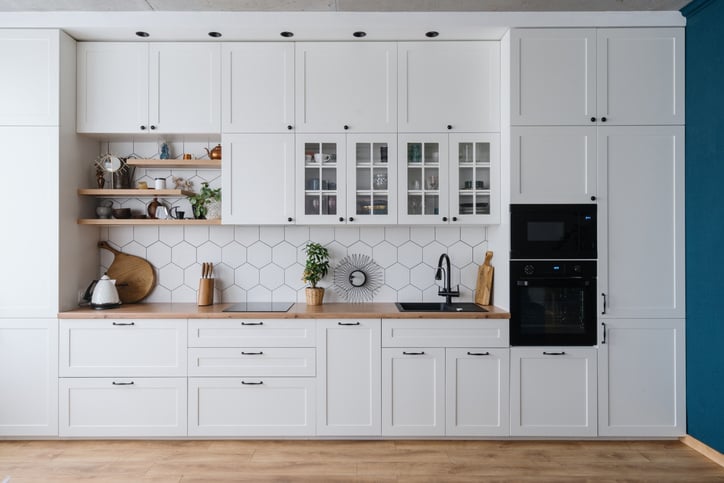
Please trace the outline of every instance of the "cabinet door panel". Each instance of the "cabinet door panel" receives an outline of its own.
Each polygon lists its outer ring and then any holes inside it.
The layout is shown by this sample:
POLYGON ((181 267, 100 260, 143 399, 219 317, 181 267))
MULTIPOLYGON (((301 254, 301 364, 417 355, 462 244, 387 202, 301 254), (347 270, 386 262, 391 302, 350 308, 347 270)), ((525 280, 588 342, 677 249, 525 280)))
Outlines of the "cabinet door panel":
POLYGON ((214 348, 189 348, 188 353, 188 372, 190 376, 251 376, 255 377, 268 376, 312 376, 316 375, 315 366, 315 348, 224 348, 216 347, 214 348))
POLYGON ((220 43, 151 43, 149 49, 150 78, 149 83, 149 124, 156 127, 155 131, 161 133, 207 133, 216 134, 220 133, 221 115, 221 86, 220 43))
POLYGON ((395 224, 397 220, 397 149, 396 136, 389 134, 352 134, 347 136, 347 158, 349 165, 348 173, 347 222, 357 224, 395 224))
POLYGON ((498 223, 500 219, 499 197, 500 191, 500 176, 499 172, 500 158, 500 143, 498 134, 460 134, 456 133, 449 136, 449 158, 450 166, 449 175, 451 223, 473 224, 480 223, 487 224, 498 223))
POLYGON ((226 224, 255 224, 259 225, 272 224, 287 224, 294 221, 294 134, 230 134, 223 137, 222 182, 223 195, 222 200, 222 221, 226 224))
POLYGON ((398 138, 398 173, 399 212, 398 217, 399 223, 408 224, 447 224, 449 219, 449 167, 448 134, 400 134, 398 138))
POLYGON ((241 133, 278 133, 288 131, 288 127, 294 125, 294 44, 281 42, 245 42, 233 43, 223 42, 222 47, 222 97, 223 131, 241 133))
POLYGON ((596 195, 596 127, 518 127, 512 129, 511 176, 511 203, 592 203, 591 197, 596 195))
POLYGON ((513 29, 511 36, 511 96, 512 100, 511 117, 511 125, 571 125, 592 124, 590 118, 596 116, 596 29, 513 29))
POLYGON ((188 347, 316 347, 316 333, 314 320, 276 319, 251 319, 217 320, 204 320, 192 319, 188 321, 188 347))
POLYGON ((684 321, 677 319, 609 319, 604 322, 605 338, 599 346, 599 433, 603 436, 638 436, 647 437, 680 436, 686 435, 685 380, 685 340, 684 321))
MULTIPOLYGON (((82 42, 77 44, 77 104, 77 132, 116 133, 134 133, 147 132, 141 130, 141 126, 148 127, 148 80, 149 69, 148 62, 148 44, 144 43, 82 42)), ((179 72, 184 62, 173 66, 175 76, 180 78, 179 72)))
POLYGON ((482 347, 509 347, 509 324, 507 319, 477 319, 473 320, 455 319, 385 319, 383 323, 382 342, 383 347, 441 347, 467 347, 471 346, 482 347))
MULTIPOLYGON (((605 297, 605 317, 683 317, 685 301, 684 264, 684 127, 599 127, 598 153, 599 231, 599 246, 598 285, 605 297)), ((602 298, 599 309, 604 312, 602 298)))
POLYGON ((598 51, 598 116, 607 118, 606 122, 616 125, 641 124, 645 125, 684 124, 684 28, 643 28, 598 29, 597 47, 598 51))
POLYGON ((342 134, 310 134, 295 136, 296 143, 295 162, 296 194, 296 222, 302 224, 343 224, 347 222, 346 201, 347 176, 346 172, 347 164, 346 136, 342 134))

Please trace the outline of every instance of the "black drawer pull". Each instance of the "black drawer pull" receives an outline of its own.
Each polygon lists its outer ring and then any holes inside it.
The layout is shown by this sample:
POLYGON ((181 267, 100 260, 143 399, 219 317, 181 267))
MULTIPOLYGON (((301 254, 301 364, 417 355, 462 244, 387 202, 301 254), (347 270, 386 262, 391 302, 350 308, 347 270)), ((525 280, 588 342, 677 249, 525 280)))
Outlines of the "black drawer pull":
POLYGON ((135 324, 135 322, 126 323, 114 322, 113 321, 112 325, 117 326, 134 326, 135 324))
POLYGON ((262 385, 264 381, 252 382, 241 381, 241 384, 244 385, 262 385))
POLYGON ((567 354, 563 351, 557 352, 548 352, 544 351, 543 354, 546 355, 564 355, 567 354))
POLYGON ((119 386, 134 385, 134 381, 126 382, 118 382, 114 381, 113 380, 112 385, 119 386))
POLYGON ((338 325, 343 326, 357 326, 361 325, 360 322, 349 323, 339 322, 338 321, 338 325))
POLYGON ((424 355, 425 353, 424 351, 416 352, 409 352, 403 351, 403 355, 424 355))
POLYGON ((467 351, 467 355, 474 356, 487 356, 491 354, 488 352, 483 352, 479 353, 467 351))
POLYGON ((244 326, 259 326, 265 324, 262 322, 241 322, 241 325, 244 326))
POLYGON ((248 352, 242 351, 241 354, 244 355, 262 355, 264 354, 263 351, 255 352, 248 352))

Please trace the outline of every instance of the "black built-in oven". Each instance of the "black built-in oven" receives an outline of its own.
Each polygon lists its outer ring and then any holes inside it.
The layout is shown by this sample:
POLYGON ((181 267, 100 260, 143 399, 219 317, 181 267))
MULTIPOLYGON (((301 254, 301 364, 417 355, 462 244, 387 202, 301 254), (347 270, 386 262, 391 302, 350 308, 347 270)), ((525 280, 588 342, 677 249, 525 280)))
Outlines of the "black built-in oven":
POLYGON ((511 259, 595 259, 597 255, 596 243, 597 233, 597 206, 593 204, 581 204, 533 205, 510 205, 511 221, 511 259))
POLYGON ((536 261, 510 261, 510 304, 511 308, 510 335, 511 346, 592 346, 596 344, 596 262, 591 260, 581 261, 563 261, 540 260, 536 261))

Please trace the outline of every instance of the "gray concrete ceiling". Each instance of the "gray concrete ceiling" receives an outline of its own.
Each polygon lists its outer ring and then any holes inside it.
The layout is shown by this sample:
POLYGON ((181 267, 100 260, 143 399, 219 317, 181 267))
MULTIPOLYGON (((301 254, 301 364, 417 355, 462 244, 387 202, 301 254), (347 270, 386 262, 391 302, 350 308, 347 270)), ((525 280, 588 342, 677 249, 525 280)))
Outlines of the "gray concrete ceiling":
POLYGON ((108 12, 189 11, 286 12, 443 12, 553 12, 564 11, 589 12, 612 11, 677 11, 692 0, 51 0, 0 0, 0 12, 37 12, 70 11, 108 12))

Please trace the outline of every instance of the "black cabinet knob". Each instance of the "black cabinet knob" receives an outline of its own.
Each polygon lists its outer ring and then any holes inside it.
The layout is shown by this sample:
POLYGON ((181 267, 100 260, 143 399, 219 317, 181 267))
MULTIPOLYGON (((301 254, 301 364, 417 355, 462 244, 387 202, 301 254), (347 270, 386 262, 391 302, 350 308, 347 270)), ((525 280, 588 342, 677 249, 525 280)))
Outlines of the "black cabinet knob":
POLYGON ((449 221, 448 220, 448 218, 446 217, 442 217, 442 221, 445 222, 449 221))
POLYGON ((596 200, 596 196, 592 196, 590 197, 591 201, 595 201, 596 200))
POLYGON ((140 128, 142 130, 146 130, 146 126, 145 125, 141 125, 140 128))
POLYGON ((452 221, 454 222, 458 221, 457 217, 452 217, 452 221))
POLYGON ((607 118, 606 117, 602 117, 601 120, 602 122, 606 122, 607 120, 607 118))
POLYGON ((288 217, 287 220, 288 222, 292 222, 293 220, 293 218, 292 217, 288 217))
POLYGON ((339 221, 342 222, 344 222, 344 218, 343 217, 339 217, 339 221))
POLYGON ((156 126, 155 125, 151 125, 150 128, 151 130, 155 130, 156 128, 156 126))
POLYGON ((447 129, 450 130, 452 130, 452 125, 447 125, 447 129))
POLYGON ((293 128, 293 126, 292 125, 288 125, 287 128, 288 130, 292 130, 293 128))
POLYGON ((596 117, 592 117, 590 118, 591 122, 596 122, 596 117))
POLYGON ((353 223, 354 219, 353 217, 349 217, 348 219, 351 223, 352 221, 353 223))
POLYGON ((345 125, 343 126, 344 130, 349 130, 349 126, 347 125, 345 125))

